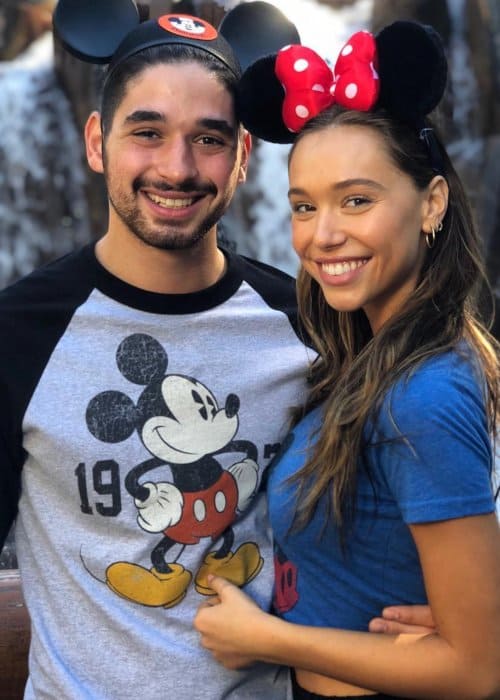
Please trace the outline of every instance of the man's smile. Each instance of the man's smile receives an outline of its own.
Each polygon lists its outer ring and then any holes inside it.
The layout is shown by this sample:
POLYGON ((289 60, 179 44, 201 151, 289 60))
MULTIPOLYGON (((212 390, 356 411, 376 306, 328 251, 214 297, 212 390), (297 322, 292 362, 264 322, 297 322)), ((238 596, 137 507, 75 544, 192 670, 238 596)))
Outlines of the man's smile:
POLYGON ((192 197, 188 198, 178 198, 164 197, 151 193, 146 193, 147 197, 160 206, 171 209, 173 208, 178 209, 182 208, 186 208, 190 206, 195 202, 195 198, 192 197))

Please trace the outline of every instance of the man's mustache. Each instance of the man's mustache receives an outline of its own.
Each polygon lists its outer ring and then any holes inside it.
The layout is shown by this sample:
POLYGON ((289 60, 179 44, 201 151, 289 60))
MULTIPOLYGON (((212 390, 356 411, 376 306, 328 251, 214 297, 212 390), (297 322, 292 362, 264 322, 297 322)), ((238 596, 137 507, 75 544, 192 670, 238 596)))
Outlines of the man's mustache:
POLYGON ((133 182, 133 191, 136 192, 143 188, 150 188, 156 190, 170 193, 175 192, 189 194, 195 192, 198 194, 217 194, 217 189, 213 183, 201 182, 195 179, 187 179, 181 183, 174 185, 169 183, 164 180, 156 182, 151 181, 147 181, 140 177, 137 177, 133 182))

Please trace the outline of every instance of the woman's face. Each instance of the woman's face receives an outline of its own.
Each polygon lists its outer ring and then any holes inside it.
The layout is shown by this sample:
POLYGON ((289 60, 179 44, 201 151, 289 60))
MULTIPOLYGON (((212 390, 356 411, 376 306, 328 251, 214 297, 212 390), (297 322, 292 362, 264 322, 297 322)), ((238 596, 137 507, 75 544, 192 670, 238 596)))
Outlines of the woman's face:
POLYGON ((429 232, 436 224, 431 186, 420 192, 409 177, 398 169, 390 157, 383 140, 374 129, 362 126, 338 125, 308 134, 298 142, 292 155, 289 171, 290 187, 289 196, 292 212, 293 245, 304 268, 318 282, 329 305, 339 311, 353 311, 361 308, 365 311, 374 333, 397 311, 417 284, 426 249, 423 231, 429 232))

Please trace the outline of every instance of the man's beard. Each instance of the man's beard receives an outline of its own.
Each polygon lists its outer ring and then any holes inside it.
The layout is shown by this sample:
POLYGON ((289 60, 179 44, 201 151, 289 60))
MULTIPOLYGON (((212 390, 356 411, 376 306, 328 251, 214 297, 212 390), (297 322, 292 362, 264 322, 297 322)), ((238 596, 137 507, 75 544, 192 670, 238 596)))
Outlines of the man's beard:
POLYGON ((165 187, 165 183, 145 183, 138 177, 133 184, 133 196, 120 194, 120 198, 115 198, 108 192, 110 203, 118 216, 133 234, 146 244, 161 250, 185 250, 195 247, 210 231, 217 224, 229 205, 229 195, 224 196, 214 208, 208 212, 206 217, 192 230, 179 231, 177 227, 164 223, 154 223, 141 214, 136 202, 136 197, 139 189, 148 185, 158 190, 173 192, 198 192, 217 195, 216 187, 187 182, 177 187, 165 187))

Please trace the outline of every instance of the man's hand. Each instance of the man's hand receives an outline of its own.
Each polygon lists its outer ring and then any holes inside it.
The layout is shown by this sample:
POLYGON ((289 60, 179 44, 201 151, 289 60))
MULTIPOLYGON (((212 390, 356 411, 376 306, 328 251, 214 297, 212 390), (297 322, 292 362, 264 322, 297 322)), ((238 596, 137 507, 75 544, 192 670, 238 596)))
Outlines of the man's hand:
POLYGON ((436 631, 436 627, 432 615, 430 607, 423 605, 415 605, 413 606, 393 606, 385 608, 382 612, 382 617, 373 618, 369 624, 369 631, 372 632, 392 634, 407 633, 413 634, 424 633, 431 633, 436 631))

